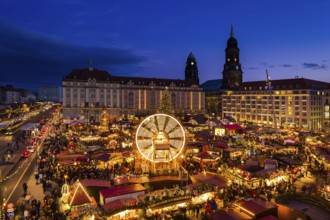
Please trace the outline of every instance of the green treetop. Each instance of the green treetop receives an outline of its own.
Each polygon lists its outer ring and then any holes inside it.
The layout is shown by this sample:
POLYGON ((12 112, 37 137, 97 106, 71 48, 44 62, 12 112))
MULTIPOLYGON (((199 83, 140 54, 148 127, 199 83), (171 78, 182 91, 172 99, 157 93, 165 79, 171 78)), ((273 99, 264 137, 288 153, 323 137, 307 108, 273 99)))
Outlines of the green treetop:
POLYGON ((170 115, 174 115, 174 111, 172 107, 171 99, 170 94, 168 90, 169 89, 167 89, 162 92, 162 98, 160 104, 160 106, 158 108, 157 113, 161 113, 170 115))

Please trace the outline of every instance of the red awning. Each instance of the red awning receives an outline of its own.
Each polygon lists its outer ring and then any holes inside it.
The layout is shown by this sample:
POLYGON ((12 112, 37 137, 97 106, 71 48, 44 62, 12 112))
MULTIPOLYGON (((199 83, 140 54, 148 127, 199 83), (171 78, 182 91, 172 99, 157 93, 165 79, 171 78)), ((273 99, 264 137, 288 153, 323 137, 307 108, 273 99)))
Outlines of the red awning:
POLYGON ((222 127, 228 130, 242 130, 243 129, 240 125, 236 124, 222 124, 222 127))

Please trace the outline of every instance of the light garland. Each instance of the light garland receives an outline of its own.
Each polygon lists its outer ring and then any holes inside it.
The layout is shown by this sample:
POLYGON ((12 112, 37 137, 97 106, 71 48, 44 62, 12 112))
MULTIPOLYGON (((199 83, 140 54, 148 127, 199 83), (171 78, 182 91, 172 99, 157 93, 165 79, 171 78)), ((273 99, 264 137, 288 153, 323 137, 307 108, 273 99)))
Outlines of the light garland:
POLYGON ((26 162, 27 164, 27 160, 25 160, 22 165, 17 168, 15 172, 10 175, 8 175, 0 181, 0 183, 1 183, 11 178, 16 174, 17 174, 20 169, 24 167, 26 167, 25 164, 26 162))

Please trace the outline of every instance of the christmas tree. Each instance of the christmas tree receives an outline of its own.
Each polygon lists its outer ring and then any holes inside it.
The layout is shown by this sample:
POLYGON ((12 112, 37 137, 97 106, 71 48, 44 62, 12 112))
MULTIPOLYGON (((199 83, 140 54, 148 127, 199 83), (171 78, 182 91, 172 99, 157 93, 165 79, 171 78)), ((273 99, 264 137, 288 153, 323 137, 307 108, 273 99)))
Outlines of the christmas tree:
POLYGON ((109 118, 105 109, 104 108, 100 117, 100 123, 101 131, 105 132, 109 131, 108 122, 109 124, 109 118))
POLYGON ((157 113, 161 113, 170 115, 174 115, 174 111, 172 107, 171 99, 170 94, 168 90, 169 89, 167 89, 162 92, 162 97, 159 108, 158 107, 157 113))

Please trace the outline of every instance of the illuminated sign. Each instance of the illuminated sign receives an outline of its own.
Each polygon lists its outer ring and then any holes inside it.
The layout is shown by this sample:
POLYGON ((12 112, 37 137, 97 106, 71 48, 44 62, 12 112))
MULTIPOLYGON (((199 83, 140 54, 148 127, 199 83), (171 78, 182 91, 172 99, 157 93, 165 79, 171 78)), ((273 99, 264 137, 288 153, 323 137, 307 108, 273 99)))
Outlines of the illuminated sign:
POLYGON ((224 136, 225 134, 225 129, 223 128, 215 128, 214 135, 217 136, 224 136))

